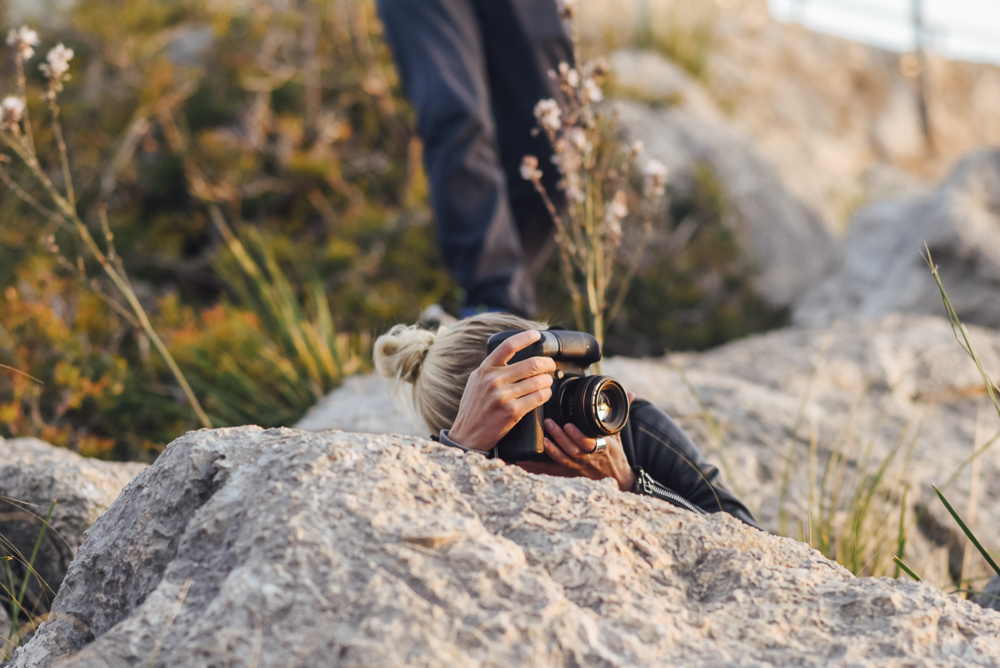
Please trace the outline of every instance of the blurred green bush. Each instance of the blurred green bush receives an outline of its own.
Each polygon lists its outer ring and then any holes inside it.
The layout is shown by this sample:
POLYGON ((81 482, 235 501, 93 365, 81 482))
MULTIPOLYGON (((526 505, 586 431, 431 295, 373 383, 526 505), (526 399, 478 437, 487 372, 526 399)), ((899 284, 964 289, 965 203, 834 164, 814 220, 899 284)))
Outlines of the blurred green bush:
MULTIPOLYGON (((95 210, 107 205, 114 242, 141 300, 216 424, 290 425, 344 374, 365 367, 371 336, 398 321, 412 321, 428 303, 455 304, 455 287, 441 266, 430 227, 426 188, 410 109, 400 97, 390 57, 380 38, 372 2, 313 0, 282 12, 267 2, 218 3, 136 0, 114 3, 84 0, 40 28, 42 53, 60 41, 75 49, 71 82, 60 99, 81 213, 99 237, 95 210), (214 206, 262 274, 248 277, 212 216, 214 206)), ((48 235, 71 261, 78 253, 74 240, 4 189, 0 203, 0 363, 22 372, 0 369, 0 436, 33 435, 93 456, 149 459, 169 440, 197 424, 165 368, 142 334, 109 304, 110 292, 87 261, 63 263, 45 247, 48 235)), ((58 165, 47 124, 39 55, 29 63, 29 103, 42 164, 58 165)), ((0 95, 14 91, 12 58, 8 51, 0 63, 0 95)), ((61 185, 59 169, 50 170, 51 179, 61 185)))

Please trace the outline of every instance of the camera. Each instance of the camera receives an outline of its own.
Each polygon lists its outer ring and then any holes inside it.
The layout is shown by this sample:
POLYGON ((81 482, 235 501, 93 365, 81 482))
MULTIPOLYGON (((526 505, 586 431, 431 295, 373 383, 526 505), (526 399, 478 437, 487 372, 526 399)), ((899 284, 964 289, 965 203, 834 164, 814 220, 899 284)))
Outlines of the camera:
MULTIPOLYGON (((627 394, 621 384, 608 376, 586 376, 587 368, 602 358, 599 341, 588 333, 551 329, 542 332, 538 341, 515 354, 508 365, 538 356, 550 357, 556 362, 557 370, 553 373, 552 396, 544 405, 527 414, 497 444, 499 457, 507 462, 528 461, 552 461, 544 452, 543 420, 549 418, 560 425, 573 424, 585 435, 592 438, 607 437, 618 433, 625 427, 629 414, 629 404, 627 394)), ((487 354, 491 353, 504 341, 521 331, 511 330, 498 333, 490 337, 487 343, 487 354)))

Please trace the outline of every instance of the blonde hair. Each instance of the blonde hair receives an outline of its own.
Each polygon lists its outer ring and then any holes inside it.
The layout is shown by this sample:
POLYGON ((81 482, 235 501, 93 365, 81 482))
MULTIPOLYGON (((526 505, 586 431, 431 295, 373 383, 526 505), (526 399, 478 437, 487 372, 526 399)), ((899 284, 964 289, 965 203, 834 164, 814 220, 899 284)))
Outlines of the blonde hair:
POLYGON ((432 434, 451 427, 457 415, 460 402, 470 375, 485 360, 487 339, 494 334, 506 330, 544 330, 548 325, 505 313, 485 313, 461 320, 450 326, 433 331, 414 325, 397 325, 376 340, 374 348, 374 359, 376 370, 381 376, 388 378, 395 400, 412 416, 414 412, 422 417, 432 434), (407 385, 411 391, 407 398, 407 385))

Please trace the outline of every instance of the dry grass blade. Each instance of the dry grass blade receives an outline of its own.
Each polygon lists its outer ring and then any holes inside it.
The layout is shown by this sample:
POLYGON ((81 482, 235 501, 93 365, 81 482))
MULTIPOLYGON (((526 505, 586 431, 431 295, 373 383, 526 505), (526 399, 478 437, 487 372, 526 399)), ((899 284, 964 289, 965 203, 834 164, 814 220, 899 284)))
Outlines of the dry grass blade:
POLYGON ((990 554, 982 545, 971 530, 954 509, 943 494, 937 487, 933 487, 936 494, 942 502, 949 513, 959 525, 961 529, 995 572, 1000 576, 1000 566, 998 566, 990 554))
POLYGON ((918 582, 922 581, 920 577, 916 575, 914 571, 907 566, 898 556, 894 556, 893 561, 896 565, 898 567, 915 581, 918 582))
POLYGON ((898 578, 900 574, 900 568, 901 560, 905 555, 905 551, 907 540, 905 525, 906 503, 909 489, 908 485, 905 484, 900 504, 900 514, 897 537, 897 546, 896 555, 893 559, 895 566, 894 578, 898 578))
MULTIPOLYGON (((880 465, 874 476, 867 480, 865 484, 859 488, 859 494, 852 508, 856 518, 855 527, 859 526, 868 520, 873 500, 883 489, 882 482, 890 466, 896 457, 915 421, 910 421, 903 429, 893 445, 889 453, 880 465)), ((866 541, 856 533, 853 545, 855 566, 855 572, 858 572, 856 561, 867 546, 866 541)), ((911 449, 919 438, 920 426, 918 425, 916 432, 911 441, 911 449)))
POLYGON ((946 292, 941 280, 937 266, 933 262, 929 248, 925 243, 926 254, 924 258, 929 267, 938 287, 946 309, 949 321, 956 339, 965 352, 970 356, 976 365, 988 394, 999 416, 1000 416, 1000 400, 997 395, 997 386, 985 371, 967 330, 959 318, 946 292))
MULTIPOLYGON (((47 529, 50 525, 51 520, 57 501, 53 500, 37 537, 27 564, 29 569, 33 570, 34 564, 37 559, 38 553, 47 529)), ((29 578, 25 577, 22 582, 18 598, 15 602, 16 609, 20 609, 22 605, 27 589, 29 578)), ((16 624, 18 620, 16 611, 12 616, 12 623, 16 624)))
MULTIPOLYGON (((969 501, 966 514, 970 530, 975 530, 977 518, 981 460, 976 458, 972 466, 971 482, 969 490, 969 501)), ((964 545, 961 566, 958 581, 960 583, 966 580, 970 572, 973 553, 968 545, 964 545)), ((982 409, 977 415, 975 441, 976 450, 982 441, 982 409)))
MULTIPOLYGON (((925 253, 923 257, 928 266, 937 285, 944 304, 953 333, 958 343, 975 364, 988 394, 999 417, 1000 415, 1000 401, 997 396, 997 387, 985 370, 967 330, 957 314, 943 285, 937 266, 933 261, 929 247, 925 242, 925 253)), ((988 550, 984 548, 971 529, 953 508, 939 488, 935 486, 934 491, 952 517, 993 570, 1000 576, 1000 569, 988 550)), ((999 439, 999 433, 981 447, 976 448, 972 456, 947 480, 946 485, 954 481, 967 464, 974 461, 999 439)))
POLYGON ((781 480, 778 505, 778 534, 783 535, 788 535, 787 503, 790 490, 791 474, 796 449, 799 442, 799 432, 807 407, 815 373, 809 379, 798 409, 790 440, 789 446, 784 459, 785 464, 781 480))
POLYGON ((27 373, 6 365, 0 363, 0 368, 22 376, 27 378, 36 383, 40 385, 44 385, 44 382, 39 379, 34 377, 27 373))
MULTIPOLYGON (((70 546, 69 542, 41 515, 31 508, 37 508, 41 510, 41 506, 36 505, 6 496, 0 494, 0 501, 4 502, 19 509, 18 512, 26 515, 30 520, 40 524, 44 523, 53 534, 59 538, 68 549, 70 546)), ((0 534, 0 542, 6 540, 0 534)))
MULTIPOLYGON (((10 600, 11 611, 10 618, 10 630, 5 644, 18 645, 23 637, 23 632, 19 624, 21 613, 24 609, 24 602, 28 592, 28 584, 32 574, 43 588, 48 588, 34 568, 40 548, 50 524, 57 502, 53 500, 45 517, 29 558, 25 559, 21 554, 21 559, 27 571, 22 579, 20 588, 16 591, 14 576, 10 563, 13 558, 7 558, 7 574, 8 586, 2 586, 10 600)), ((29 618, 29 627, 34 627, 29 618)), ((13 547, 5 538, 4 542, 13 547)))

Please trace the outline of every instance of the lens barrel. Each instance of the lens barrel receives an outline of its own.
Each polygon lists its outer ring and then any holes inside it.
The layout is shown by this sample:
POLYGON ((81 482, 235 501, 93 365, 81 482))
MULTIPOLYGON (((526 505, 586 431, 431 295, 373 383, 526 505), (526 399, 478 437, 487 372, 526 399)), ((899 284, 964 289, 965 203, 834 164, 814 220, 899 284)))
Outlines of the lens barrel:
POLYGON ((561 424, 572 423, 590 438, 617 434, 624 428, 629 414, 629 404, 626 392, 620 383, 607 376, 573 376, 565 379, 560 388, 558 399, 558 415, 555 420, 561 424))

